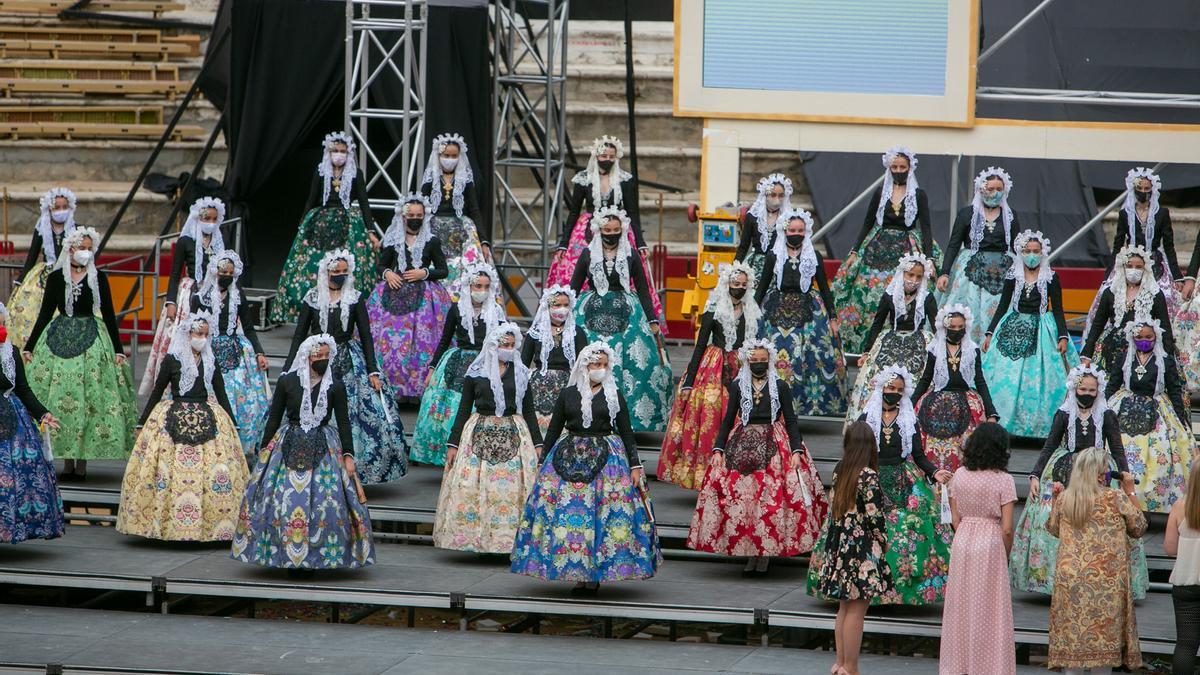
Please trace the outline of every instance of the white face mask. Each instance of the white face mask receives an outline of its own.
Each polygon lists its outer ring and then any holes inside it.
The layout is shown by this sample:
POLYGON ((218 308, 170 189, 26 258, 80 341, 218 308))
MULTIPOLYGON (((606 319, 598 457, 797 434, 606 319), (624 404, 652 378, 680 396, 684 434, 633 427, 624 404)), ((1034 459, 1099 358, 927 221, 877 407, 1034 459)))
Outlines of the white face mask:
POLYGON ((920 282, 914 281, 904 280, 903 283, 904 289, 906 293, 912 293, 919 289, 920 282))
POLYGON ((190 338, 190 344, 193 352, 199 353, 202 352, 207 344, 207 337, 198 337, 194 336, 190 338))
POLYGON ((201 221, 200 225, 200 229, 203 235, 212 235, 216 231, 217 227, 217 223, 213 222, 201 221))
POLYGON ((440 157, 440 165, 444 172, 454 172, 459 162, 459 158, 455 157, 440 157))
POLYGON ((65 224, 68 220, 72 212, 68 209, 66 210, 60 210, 52 211, 50 215, 53 222, 59 224, 65 224))
POLYGON ((483 304, 487 300, 490 295, 490 291, 471 291, 471 298, 474 304, 483 304))
POLYGON ((72 255, 72 260, 74 264, 83 267, 88 265, 93 260, 93 253, 89 250, 76 250, 72 255))
POLYGON ((331 163, 335 166, 341 166, 345 165, 348 159, 348 153, 344 152, 331 152, 330 157, 331 163))
POLYGON ((607 374, 607 369, 600 368, 602 369, 589 370, 588 373, 589 380, 594 384, 599 384, 604 380, 607 374))
POLYGON ((550 316, 553 321, 560 322, 564 322, 569 317, 570 313, 569 308, 554 308, 550 309, 550 316))
POLYGON ((505 362, 513 362, 515 354, 515 349, 511 348, 497 348, 497 355, 500 361, 505 362))
POLYGON ((1133 284, 1139 284, 1143 278, 1144 270, 1135 268, 1125 269, 1125 277, 1127 282, 1133 284))

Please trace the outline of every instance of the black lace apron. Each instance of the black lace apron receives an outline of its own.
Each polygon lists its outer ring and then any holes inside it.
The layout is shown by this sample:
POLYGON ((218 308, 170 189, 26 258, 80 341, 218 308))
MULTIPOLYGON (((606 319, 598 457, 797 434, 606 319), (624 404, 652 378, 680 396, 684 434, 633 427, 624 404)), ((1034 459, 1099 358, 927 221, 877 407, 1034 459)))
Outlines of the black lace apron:
POLYGON ((308 471, 312 469, 320 462, 321 458, 328 454, 330 449, 326 434, 326 429, 325 425, 320 425, 309 431, 305 431, 296 423, 288 427, 284 435, 282 443, 282 450, 284 462, 288 469, 295 471, 308 471))
POLYGON ((591 295, 583 311, 585 319, 585 327, 593 333, 610 336, 623 334, 628 327, 632 309, 624 292, 613 289, 604 295, 596 294, 591 295))
POLYGON ((76 358, 86 352, 98 338, 98 323, 94 316, 90 315, 68 316, 60 313, 50 324, 46 333, 47 346, 55 356, 64 359, 76 358))
POLYGON ((1005 277, 1012 264, 1012 259, 1007 253, 995 251, 978 251, 973 254, 964 266, 964 274, 973 283, 992 295, 998 295, 1002 292, 1005 277))
POLYGON ((766 469, 771 459, 777 452, 773 432, 773 426, 769 424, 750 424, 736 429, 732 432, 725 453, 725 463, 728 468, 745 475, 766 469))
POLYGON ((422 307, 425 298, 426 282, 423 280, 414 282, 406 282, 397 289, 393 289, 385 284, 381 296, 382 307, 393 316, 401 316, 413 313, 422 307))
POLYGON ((996 345, 1002 355, 1012 360, 1021 360, 1035 355, 1037 351, 1040 314, 1027 314, 1015 311, 1010 313, 1002 322, 996 335, 996 345))
POLYGON ((171 402, 165 418, 165 427, 174 444, 194 446, 205 444, 216 438, 217 432, 216 419, 211 407, 208 403, 175 400, 171 402))
POLYGON ((493 417, 480 415, 469 440, 471 451, 484 462, 493 465, 509 462, 517 456, 520 448, 521 436, 517 421, 512 417, 493 417))
POLYGON ((558 476, 566 482, 585 484, 592 482, 599 474, 607 462, 609 450, 607 436, 594 436, 569 434, 556 444, 551 462, 558 476))
POLYGON ((921 404, 918 416, 921 427, 927 434, 935 438, 944 439, 957 438, 967 431, 971 421, 971 411, 966 391, 930 391, 921 404))
POLYGON ((222 335, 214 336, 211 343, 216 364, 223 374, 238 368, 242 362, 243 352, 241 343, 237 336, 222 335))

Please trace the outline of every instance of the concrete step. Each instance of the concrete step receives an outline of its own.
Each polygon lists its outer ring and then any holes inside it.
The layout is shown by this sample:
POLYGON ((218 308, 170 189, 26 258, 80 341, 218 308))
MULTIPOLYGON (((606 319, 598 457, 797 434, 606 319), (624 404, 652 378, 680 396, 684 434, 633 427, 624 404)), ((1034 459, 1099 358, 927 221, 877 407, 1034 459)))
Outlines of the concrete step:
MULTIPOLYGON (((50 139, 27 139, 0 143, 0 184, 25 181, 31 176, 46 177, 68 186, 78 182, 102 181, 132 183, 155 146, 153 141, 113 140, 90 140, 70 141, 50 139)), ((205 144, 199 141, 170 142, 160 154, 152 171, 174 176, 191 171, 205 144)), ((210 152, 204 174, 218 179, 222 179, 227 157, 227 151, 222 137, 210 152)))
MULTIPOLYGON (((670 104, 646 104, 636 106, 637 126, 639 142, 649 145, 673 145, 685 147, 700 147, 703 127, 702 120, 693 118, 675 118, 670 104)), ((597 103, 580 101, 568 104, 567 127, 572 137, 590 140, 605 134, 615 135, 624 139, 628 139, 627 108, 624 103, 597 103)))
MULTIPOLYGON (((620 21, 575 21, 570 23, 567 50, 568 64, 625 64, 624 26, 620 21)), ((668 22, 637 21, 633 23, 632 29, 634 44, 633 55, 635 66, 672 66, 674 58, 674 25, 668 22)))
MULTIPOLYGON (((95 227, 102 232, 106 228, 126 197, 130 185, 129 181, 82 181, 68 185, 77 195, 77 222, 95 227)), ((31 235, 39 213, 38 200, 47 190, 60 184, 56 181, 43 179, 38 181, 10 182, 0 186, 7 189, 9 197, 7 231, 20 243, 31 235)), ((171 210, 171 204, 167 198, 143 189, 136 194, 123 219, 120 231, 122 235, 149 235, 158 233, 171 210)))
MULTIPOLYGON (((82 105, 107 106, 161 106, 164 124, 170 119, 177 107, 176 102, 168 101, 164 98, 159 99, 108 97, 83 97, 35 95, 37 96, 18 96, 0 99, 0 106, 24 107, 29 106, 78 106, 82 105)), ((216 123, 220 114, 213 105, 199 94, 187 108, 180 122, 186 125, 198 125, 209 131, 216 123)))

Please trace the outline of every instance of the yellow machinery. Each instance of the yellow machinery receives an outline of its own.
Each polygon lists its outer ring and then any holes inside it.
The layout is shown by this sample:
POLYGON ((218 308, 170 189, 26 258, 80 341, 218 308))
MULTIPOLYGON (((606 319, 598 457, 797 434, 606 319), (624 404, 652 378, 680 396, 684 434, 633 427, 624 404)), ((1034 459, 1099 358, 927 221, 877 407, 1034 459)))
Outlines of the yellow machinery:
POLYGON ((691 205, 688 210, 688 219, 698 225, 698 248, 695 275, 688 275, 695 281, 693 289, 683 292, 682 314, 698 328, 700 317, 703 313, 708 294, 717 284, 721 271, 734 261, 736 249, 740 238, 740 215, 737 211, 731 212, 721 208, 710 212, 700 212, 696 205, 691 205))

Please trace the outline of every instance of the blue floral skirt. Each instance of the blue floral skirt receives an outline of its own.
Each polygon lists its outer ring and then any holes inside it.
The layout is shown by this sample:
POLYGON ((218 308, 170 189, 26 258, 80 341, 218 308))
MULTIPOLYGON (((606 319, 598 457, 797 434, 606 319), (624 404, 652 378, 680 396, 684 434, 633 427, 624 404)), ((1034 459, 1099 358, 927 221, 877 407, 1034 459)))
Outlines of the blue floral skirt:
POLYGON ((220 368, 226 393, 232 409, 234 421, 237 425, 239 438, 248 463, 252 464, 257 457, 256 449, 260 444, 270 405, 270 394, 265 373, 258 369, 253 348, 249 340, 242 333, 233 336, 217 335, 212 339, 212 346, 216 361, 220 368))
POLYGON ((355 448, 356 467, 363 484, 376 484, 398 479, 407 473, 407 446, 405 442, 403 426, 392 394, 386 382, 380 393, 371 387, 360 343, 356 339, 340 344, 333 365, 334 374, 345 386, 355 448))
POLYGON ((1010 310, 1001 319, 988 351, 983 356, 983 369, 993 402, 1001 423, 1014 436, 1037 438, 1045 438, 1049 432, 1054 413, 1064 400, 1066 393, 1066 376, 1069 369, 1079 363, 1078 352, 1070 339, 1065 357, 1058 352, 1058 330, 1052 313, 1048 311, 1039 315, 1014 312, 1010 310))
POLYGON ((475 350, 466 350, 455 347, 446 351, 433 372, 428 385, 423 392, 419 408, 420 413, 414 432, 410 455, 412 461, 441 466, 445 464, 446 448, 461 399, 461 391, 466 371, 479 352, 475 350))
POLYGON ((977 344, 981 344, 987 327, 997 309, 1005 277, 1012 264, 1012 257, 1004 252, 990 251, 973 251, 965 248, 957 258, 949 274, 950 284, 948 292, 939 298, 939 307, 954 304, 965 304, 972 312, 974 319, 970 336, 977 344))
POLYGON ((15 395, 0 396, 0 499, 0 543, 17 543, 30 539, 55 539, 64 534, 64 518, 53 463, 45 457, 43 437, 24 406, 15 395))
POLYGON ((846 408, 845 368, 840 341, 833 335, 823 303, 814 284, 808 293, 770 291, 764 302, 764 316, 763 335, 774 344, 778 352, 777 368, 780 378, 790 383, 793 404, 797 414, 819 416, 842 416, 846 408))

